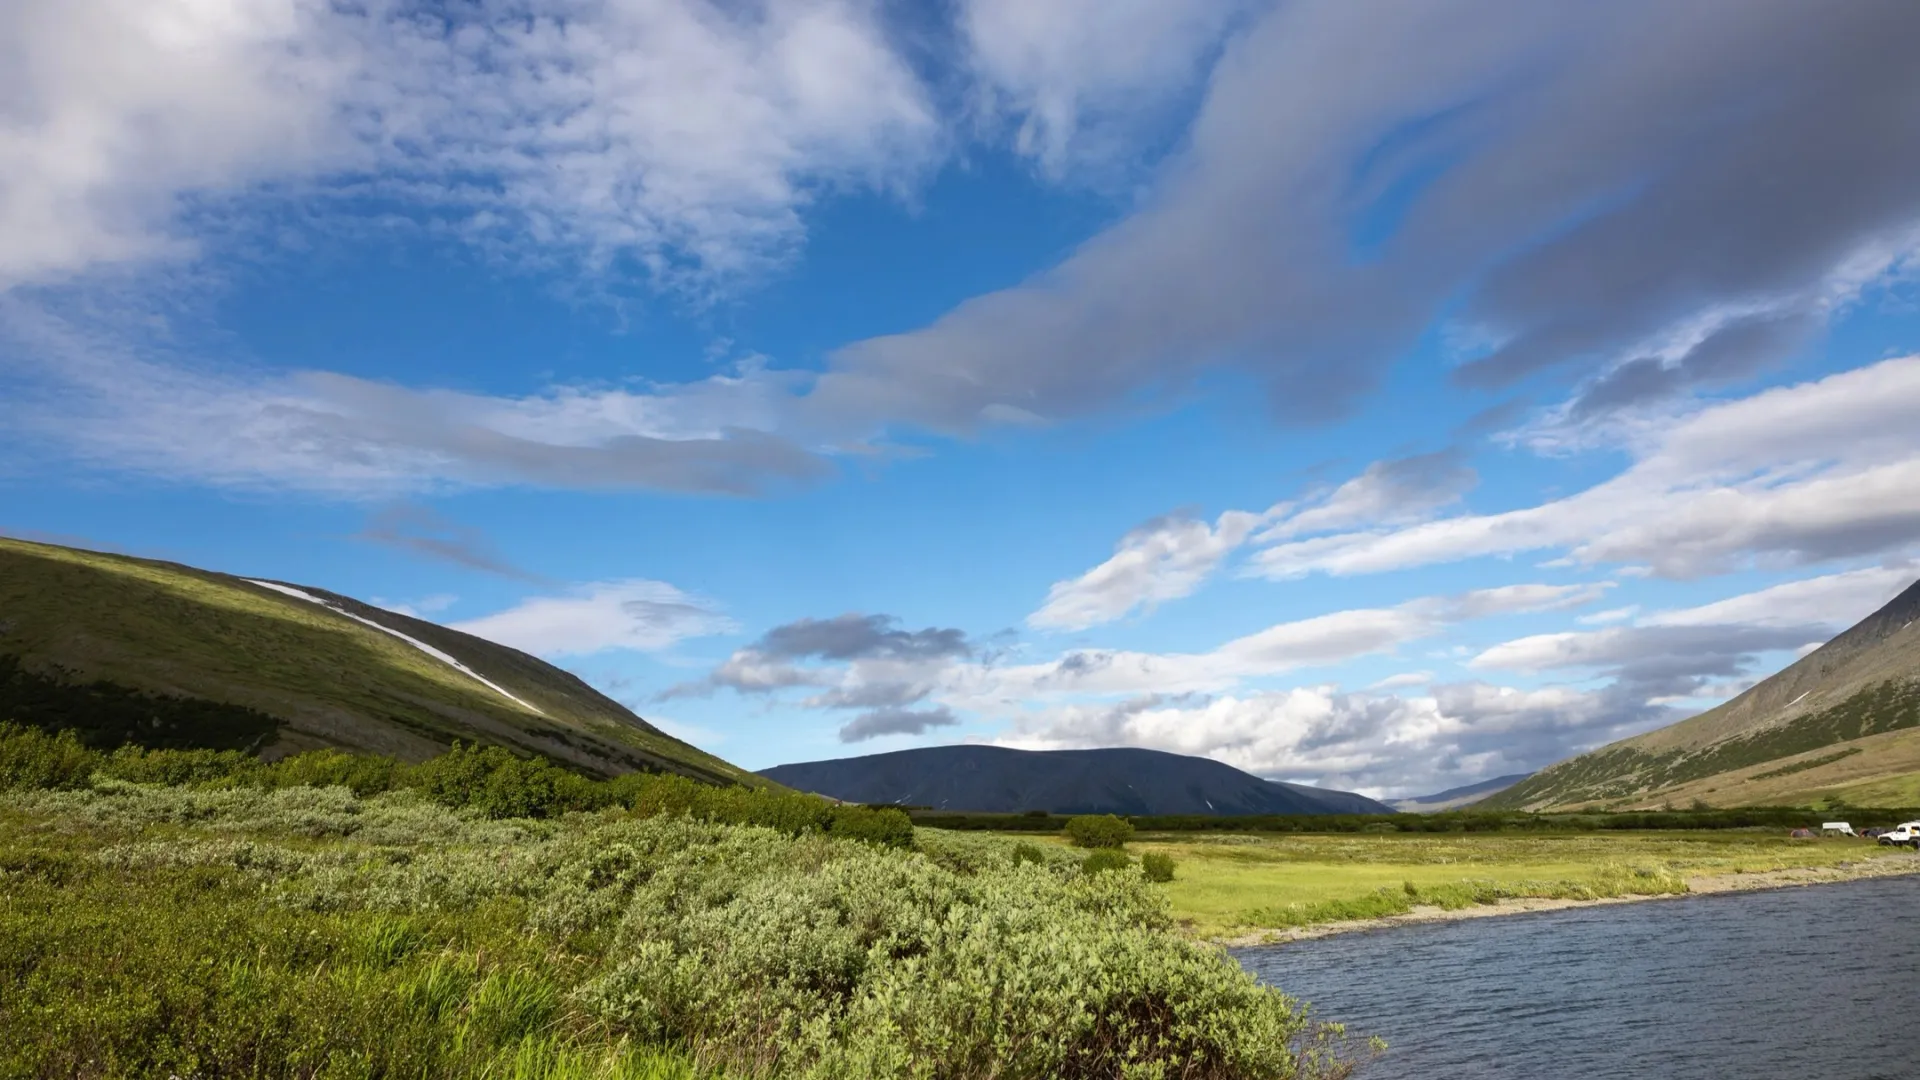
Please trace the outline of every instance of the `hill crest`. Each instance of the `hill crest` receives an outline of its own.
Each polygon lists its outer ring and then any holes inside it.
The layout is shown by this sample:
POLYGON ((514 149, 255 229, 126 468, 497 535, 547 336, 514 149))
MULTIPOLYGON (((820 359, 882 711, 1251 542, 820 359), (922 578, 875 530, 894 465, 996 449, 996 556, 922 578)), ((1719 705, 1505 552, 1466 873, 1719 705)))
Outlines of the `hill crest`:
POLYGON ((1138 748, 1033 751, 981 745, 953 745, 783 765, 760 771, 761 776, 785 785, 847 801, 986 813, 1042 810, 1058 813, 1111 813, 1136 815, 1215 814, 1392 813, 1391 808, 1364 796, 1262 779, 1211 759, 1138 748))

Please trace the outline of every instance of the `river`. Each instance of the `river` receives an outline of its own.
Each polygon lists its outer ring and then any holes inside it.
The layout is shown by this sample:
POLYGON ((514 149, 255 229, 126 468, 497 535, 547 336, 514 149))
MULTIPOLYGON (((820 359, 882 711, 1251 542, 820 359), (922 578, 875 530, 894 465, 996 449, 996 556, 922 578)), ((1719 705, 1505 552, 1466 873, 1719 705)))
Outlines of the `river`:
POLYGON ((1920 1080, 1920 875, 1407 926, 1236 951, 1239 962, 1262 979, 1312 1003, 1317 1017, 1347 1022, 1350 1032, 1385 1037, 1389 1051, 1359 1071, 1358 1080, 1479 1080, 1490 1076, 1540 1080, 1920 1080))

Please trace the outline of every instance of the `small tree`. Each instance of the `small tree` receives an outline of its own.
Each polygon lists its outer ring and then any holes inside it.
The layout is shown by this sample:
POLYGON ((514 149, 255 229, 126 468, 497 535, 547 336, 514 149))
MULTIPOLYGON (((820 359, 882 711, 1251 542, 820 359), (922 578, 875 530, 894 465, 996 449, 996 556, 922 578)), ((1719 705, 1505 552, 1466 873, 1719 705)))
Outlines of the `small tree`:
POLYGON ((1064 830, 1066 836, 1075 846, 1094 849, 1115 849, 1123 847, 1132 838, 1134 831, 1131 824, 1111 814, 1103 815, 1083 815, 1070 818, 1064 830))
POLYGON ((1169 855, 1158 853, 1143 854, 1141 860, 1142 868, 1148 881, 1158 883, 1171 882, 1174 878, 1174 860, 1169 855))

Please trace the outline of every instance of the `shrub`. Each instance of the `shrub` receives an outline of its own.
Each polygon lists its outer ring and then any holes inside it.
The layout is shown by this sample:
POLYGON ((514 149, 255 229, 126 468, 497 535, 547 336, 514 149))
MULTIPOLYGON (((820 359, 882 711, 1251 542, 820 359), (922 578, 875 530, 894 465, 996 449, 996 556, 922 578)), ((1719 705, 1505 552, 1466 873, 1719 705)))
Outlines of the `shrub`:
POLYGON ((188 749, 148 749, 133 745, 124 745, 108 755, 99 771, 109 777, 134 783, 157 784, 172 786, 241 780, 258 770, 258 762, 250 753, 232 750, 188 749))
POLYGON ((1044 865, 1046 861, 1044 855, 1039 847, 1033 844, 1021 841, 1013 846, 1011 854, 1012 861, 1017 865, 1024 864, 1044 865))
POLYGON ((1111 814, 1103 815, 1083 815, 1070 818, 1065 827, 1064 831, 1069 840, 1077 846, 1085 848, 1121 848, 1132 838, 1134 830, 1131 824, 1111 814))
MULTIPOLYGON (((1068 848, 1025 845, 1049 869, 1036 869, 1003 837, 928 835, 929 854, 850 840, 841 820, 894 830, 892 811, 857 813, 777 792, 713 789, 690 794, 671 778, 648 778, 636 793, 682 793, 711 812, 784 814, 826 805, 826 833, 722 824, 687 813, 576 815, 557 822, 499 821, 429 800, 425 787, 359 799, 343 787, 159 787, 104 780, 95 790, 14 792, 3 797, 8 813, 85 829, 30 827, 0 835, 8 898, 0 919, 0 1075, 421 1076, 461 1078, 647 1075, 667 1047, 658 1076, 704 1076, 947 1080, 1143 1077, 1196 1080, 1325 1080, 1345 1074, 1333 1036, 1218 951, 1188 940, 1173 927, 1164 896, 1137 873, 1072 873, 1068 848)), ((502 771, 458 764, 482 793, 502 771)), ((1128 863, 1124 851, 1098 848, 1086 860, 1128 863)))
POLYGON ((885 847, 906 849, 914 846, 914 830, 910 818, 900 809, 859 806, 834 806, 830 812, 828 832, 837 838, 859 840, 885 847))
POLYGON ((1132 862, 1125 852, 1116 848, 1101 848, 1093 851, 1085 857, 1081 865, 1082 873, 1089 876, 1115 870, 1124 870, 1132 866, 1132 862))
POLYGON ((101 755, 83 745, 71 730, 51 735, 35 729, 0 722, 0 789, 58 789, 84 786, 101 761, 101 755))
POLYGON ((1164 883, 1174 881, 1175 863, 1171 856, 1158 853, 1149 853, 1142 856, 1141 863, 1144 874, 1149 882, 1164 883))

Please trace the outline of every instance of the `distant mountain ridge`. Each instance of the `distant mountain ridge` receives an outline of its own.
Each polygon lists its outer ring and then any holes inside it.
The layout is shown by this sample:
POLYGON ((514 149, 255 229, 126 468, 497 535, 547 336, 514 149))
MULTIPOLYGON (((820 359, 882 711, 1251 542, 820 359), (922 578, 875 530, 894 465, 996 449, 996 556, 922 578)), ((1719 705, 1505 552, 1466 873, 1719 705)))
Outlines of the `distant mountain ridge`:
POLYGON ((979 745, 958 745, 912 749, 857 757, 782 765, 760 771, 760 775, 781 784, 851 802, 929 807, 942 810, 993 813, 1043 810, 1058 813, 1110 813, 1130 815, 1204 815, 1392 813, 1391 807, 1357 794, 1266 780, 1210 759, 1137 748, 1031 751, 979 745))
POLYGON ((674 772, 709 781, 763 783, 757 777, 662 732, 570 673, 518 650, 313 587, 247 579, 171 563, 0 538, 0 720, 73 727, 108 743, 131 736, 149 744, 249 749, 272 755, 322 747, 383 753, 414 761, 433 755, 455 740, 536 752, 589 773, 608 775, 640 769, 674 772))
POLYGON ((1883 607, 1803 658, 1722 705, 1684 721, 1562 761, 1483 801, 1483 807, 1539 809, 1576 806, 1647 807, 1703 801, 1713 805, 1799 804, 1813 799, 1838 798, 1860 805, 1911 805, 1920 799, 1920 581, 1883 607))
POLYGON ((1527 779, 1532 774, 1522 773, 1502 776, 1432 794, 1388 800, 1388 804, 1402 812, 1430 813, 1466 806, 1527 779))

